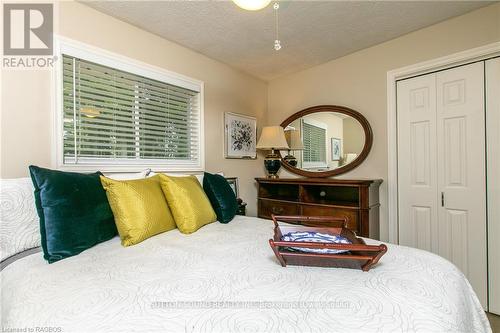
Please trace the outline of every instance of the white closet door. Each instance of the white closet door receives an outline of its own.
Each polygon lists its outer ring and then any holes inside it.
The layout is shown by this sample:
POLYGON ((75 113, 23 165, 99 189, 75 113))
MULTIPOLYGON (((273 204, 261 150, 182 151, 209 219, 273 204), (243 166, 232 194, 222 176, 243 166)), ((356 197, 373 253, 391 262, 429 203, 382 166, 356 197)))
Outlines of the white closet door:
POLYGON ((487 267, 486 216, 485 116, 484 92, 484 63, 480 62, 440 72, 437 75, 437 97, 438 189, 443 196, 438 215, 439 227, 439 254, 456 264, 468 278, 483 306, 487 308, 487 267))
POLYGON ((400 244, 425 249, 445 257, 461 269, 468 278, 484 307, 487 307, 486 211, 485 139, 484 63, 476 63, 398 82, 397 88, 398 124, 398 188, 399 210, 399 234, 400 244))
POLYGON ((400 244, 427 250, 437 254, 438 248, 437 238, 438 232, 437 194, 436 121, 436 74, 427 75, 397 82, 398 134, 399 221, 399 234, 400 244))
POLYGON ((490 60, 486 61, 486 104, 487 157, 488 201, 488 231, 489 257, 488 261, 489 269, 489 311, 500 315, 500 171, 500 69, 500 58, 490 60))

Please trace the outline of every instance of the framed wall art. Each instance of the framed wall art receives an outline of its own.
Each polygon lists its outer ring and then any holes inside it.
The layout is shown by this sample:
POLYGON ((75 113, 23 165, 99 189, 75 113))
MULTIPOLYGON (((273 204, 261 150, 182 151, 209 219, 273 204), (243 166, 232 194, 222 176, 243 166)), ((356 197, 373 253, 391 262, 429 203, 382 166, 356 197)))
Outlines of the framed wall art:
POLYGON ((341 146, 341 139, 337 138, 331 138, 331 160, 334 161, 338 161, 340 160, 342 155, 341 146))
POLYGON ((256 118, 244 115, 226 112, 224 116, 225 140, 225 158, 248 159, 256 159, 257 122, 256 118))

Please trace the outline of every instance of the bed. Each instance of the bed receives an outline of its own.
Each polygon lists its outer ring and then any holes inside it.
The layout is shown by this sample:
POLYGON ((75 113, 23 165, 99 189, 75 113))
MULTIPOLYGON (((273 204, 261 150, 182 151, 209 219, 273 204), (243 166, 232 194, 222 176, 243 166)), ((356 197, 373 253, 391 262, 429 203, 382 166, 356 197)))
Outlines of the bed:
POLYGON ((230 224, 211 223, 190 236, 175 230, 158 235, 134 246, 122 248, 118 237, 94 247, 80 254, 49 265, 43 259, 41 253, 31 254, 8 265, 1 273, 3 328, 48 327, 63 332, 359 332, 444 332, 491 332, 488 320, 468 281, 458 269, 443 258, 421 250, 388 244, 388 252, 370 272, 346 269, 289 266, 281 268, 267 241, 273 234, 273 221, 249 217, 237 216, 230 224))

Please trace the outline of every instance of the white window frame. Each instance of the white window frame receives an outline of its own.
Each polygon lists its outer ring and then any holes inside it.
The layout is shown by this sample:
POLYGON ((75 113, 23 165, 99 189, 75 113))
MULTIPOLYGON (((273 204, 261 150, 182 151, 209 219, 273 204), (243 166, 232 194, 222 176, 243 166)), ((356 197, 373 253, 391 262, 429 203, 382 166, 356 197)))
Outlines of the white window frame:
POLYGON ((53 165, 56 169, 71 171, 94 171, 99 170, 105 172, 143 171, 146 167, 157 171, 205 171, 205 153, 204 148, 205 144, 204 129, 204 82, 133 59, 96 47, 60 36, 54 36, 54 52, 57 57, 52 73, 52 78, 54 90, 53 116, 52 157, 53 165), (87 60, 95 63, 149 78, 198 92, 200 114, 197 126, 200 140, 198 147, 198 161, 177 161, 152 159, 130 160, 112 160, 88 159, 78 164, 65 164, 63 148, 63 63, 62 58, 63 54, 87 60))
MULTIPOLYGON (((306 118, 302 120, 304 122, 301 123, 301 129, 302 136, 304 132, 302 124, 305 123, 310 125, 321 128, 325 130, 325 162, 306 162, 303 159, 304 154, 302 154, 302 166, 303 168, 312 169, 312 168, 325 168, 328 167, 327 159, 327 147, 328 147, 328 142, 327 136, 328 136, 327 133, 328 133, 328 126, 325 123, 311 119, 306 118)), ((303 141, 303 137, 302 137, 302 141, 303 141)))

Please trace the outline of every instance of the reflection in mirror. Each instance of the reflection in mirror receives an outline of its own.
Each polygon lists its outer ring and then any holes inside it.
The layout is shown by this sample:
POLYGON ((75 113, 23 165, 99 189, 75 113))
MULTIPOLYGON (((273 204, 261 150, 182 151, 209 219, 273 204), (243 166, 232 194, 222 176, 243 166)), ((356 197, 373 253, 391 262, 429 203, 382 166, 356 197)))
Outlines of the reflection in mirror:
POLYGON ((296 157, 294 156, 292 152, 296 152, 301 151, 304 149, 303 141, 301 135, 301 131, 296 129, 292 126, 288 126, 285 130, 285 136, 289 147, 287 155, 282 159, 287 163, 297 168, 298 161, 296 157))
POLYGON ((334 112, 318 112, 309 114, 295 120, 286 126, 285 133, 288 144, 290 148, 286 156, 283 158, 284 162, 302 170, 316 172, 329 171, 347 165, 356 159, 362 151, 365 144, 365 133, 361 124, 354 118, 345 114, 334 112))

